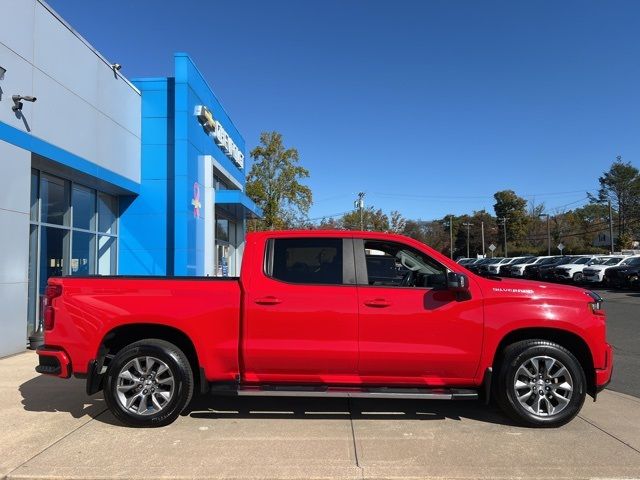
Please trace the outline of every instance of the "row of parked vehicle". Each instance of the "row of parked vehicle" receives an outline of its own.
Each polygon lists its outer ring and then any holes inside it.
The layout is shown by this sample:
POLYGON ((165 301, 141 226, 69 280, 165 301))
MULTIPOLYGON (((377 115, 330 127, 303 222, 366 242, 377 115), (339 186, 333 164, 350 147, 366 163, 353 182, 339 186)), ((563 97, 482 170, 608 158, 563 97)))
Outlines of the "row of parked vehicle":
POLYGON ((483 258, 476 259, 470 258, 459 259, 458 263, 475 273, 484 276, 495 276, 531 279, 553 282, 560 282, 582 284, 600 284, 604 286, 615 288, 640 289, 640 255, 588 255, 566 256, 531 256, 483 258))

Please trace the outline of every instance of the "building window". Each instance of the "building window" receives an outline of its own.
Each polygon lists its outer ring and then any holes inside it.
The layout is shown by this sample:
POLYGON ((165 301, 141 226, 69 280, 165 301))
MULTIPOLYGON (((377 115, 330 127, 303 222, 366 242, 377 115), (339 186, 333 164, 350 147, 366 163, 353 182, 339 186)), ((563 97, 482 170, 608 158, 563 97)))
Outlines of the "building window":
MULTIPOLYGON (((215 263, 215 276, 236 276, 235 256, 236 246, 235 248, 236 238, 236 223, 228 219, 217 217, 215 224, 215 250, 216 254, 215 263)), ((216 215, 221 215, 218 211, 216 215)))
POLYGON ((227 190, 231 189, 227 182, 220 177, 214 174, 213 177, 213 185, 215 190, 218 191, 223 190, 227 190))
POLYGON ((116 275, 118 198, 110 195, 34 169, 31 178, 30 247, 29 274, 29 333, 34 331, 39 313, 40 300, 49 278, 55 276, 100 274, 101 275, 116 275))

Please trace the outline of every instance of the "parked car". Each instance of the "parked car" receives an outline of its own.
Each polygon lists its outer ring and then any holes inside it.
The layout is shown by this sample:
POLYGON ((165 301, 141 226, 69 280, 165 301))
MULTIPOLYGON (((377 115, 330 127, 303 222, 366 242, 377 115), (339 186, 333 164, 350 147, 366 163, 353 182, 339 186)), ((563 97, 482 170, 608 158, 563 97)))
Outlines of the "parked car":
POLYGON ((538 264, 549 257, 545 256, 539 256, 537 257, 532 257, 522 262, 517 264, 513 264, 509 271, 509 276, 514 277, 524 277, 524 272, 526 267, 532 265, 538 264))
POLYGON ((470 264, 474 263, 480 259, 476 258, 469 258, 463 257, 456 260, 457 263, 464 266, 470 264))
POLYGON ((512 260, 509 258, 496 257, 489 259, 492 261, 487 262, 480 266, 478 273, 483 276, 497 275, 499 270, 500 265, 508 264, 512 260))
POLYGON ((274 231, 248 234, 240 277, 65 277, 49 279, 43 303, 45 345, 39 348, 37 372, 68 378, 73 375, 85 379, 87 395, 103 390, 106 404, 116 418, 131 426, 157 427, 169 424, 187 407, 194 391, 241 396, 289 396, 454 399, 496 398, 498 405, 520 423, 531 426, 560 426, 579 413, 587 394, 594 396, 609 383, 612 369, 612 348, 606 341, 606 316, 599 295, 581 288, 475 276, 445 256, 415 240, 398 235, 373 232, 318 231, 274 231), (406 272, 391 284, 386 273, 383 283, 370 276, 372 257, 387 257, 406 272))
POLYGON ((640 257, 633 257, 626 260, 620 266, 607 268, 604 275, 604 283, 609 286, 617 288, 636 288, 640 287, 640 257))
POLYGON ((618 266, 622 264, 631 257, 619 256, 607 256, 609 257, 604 257, 600 260, 583 269, 583 281, 587 283, 594 283, 598 284, 603 282, 605 272, 608 268, 618 266))
POLYGON ((540 265, 538 268, 538 278, 543 281, 552 282, 556 281, 555 268, 561 265, 570 264, 574 261, 582 257, 579 256, 563 256, 556 260, 559 260, 556 262, 550 263, 546 265, 540 265))
POLYGON ((558 265, 554 270, 556 280, 565 282, 572 281, 575 283, 579 283, 583 281, 583 269, 598 261, 603 256, 581 256, 570 263, 558 265))
POLYGON ((484 259, 479 259, 478 261, 471 264, 465 266, 467 269, 476 274, 479 274, 480 270, 481 267, 486 264, 491 262, 494 259, 488 258, 482 258, 484 259))
POLYGON ((540 269, 543 267, 554 266, 558 264, 564 258, 561 256, 551 256, 543 259, 539 262, 533 264, 529 264, 525 266, 523 274, 523 278, 530 279, 540 279, 540 269))
POLYGON ((515 257, 513 261, 510 263, 501 267, 499 270, 499 276, 508 277, 512 276, 511 272, 513 268, 526 262, 535 257, 531 256, 521 256, 519 257, 515 257))

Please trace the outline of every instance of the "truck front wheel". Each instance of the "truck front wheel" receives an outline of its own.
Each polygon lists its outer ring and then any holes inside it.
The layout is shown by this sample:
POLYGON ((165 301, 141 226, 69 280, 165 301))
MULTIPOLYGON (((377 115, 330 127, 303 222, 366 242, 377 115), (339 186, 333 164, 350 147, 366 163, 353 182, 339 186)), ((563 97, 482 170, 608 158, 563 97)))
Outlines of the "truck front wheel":
POLYGON ((117 419, 130 426, 139 427, 158 427, 166 425, 174 421, 188 404, 192 397, 194 385, 193 374, 189 361, 183 352, 173 344, 160 339, 146 339, 131 344, 119 351, 110 363, 106 377, 104 392, 106 404, 117 419))
POLYGON ((568 422, 578 414, 585 400, 586 388, 585 374, 579 362, 573 354, 562 346, 546 340, 526 340, 509 345, 504 351, 502 361, 499 368, 495 394, 498 404, 504 412, 520 423, 535 427, 558 427, 568 422))

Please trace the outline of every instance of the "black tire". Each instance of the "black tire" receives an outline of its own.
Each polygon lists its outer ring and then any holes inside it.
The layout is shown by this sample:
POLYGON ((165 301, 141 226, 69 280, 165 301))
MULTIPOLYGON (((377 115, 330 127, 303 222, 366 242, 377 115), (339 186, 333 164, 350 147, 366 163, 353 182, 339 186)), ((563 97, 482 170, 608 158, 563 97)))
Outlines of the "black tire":
MULTIPOLYGON (((507 346, 503 352, 498 370, 498 376, 495 384, 494 396, 498 405, 509 417, 526 426, 537 427, 557 427, 565 424, 572 420, 579 412, 584 402, 586 393, 586 379, 584 371, 580 363, 570 351, 559 345, 549 341, 538 339, 531 339, 518 342, 507 346), (561 363, 569 373, 573 387, 568 403, 557 414, 552 412, 537 414, 525 408, 517 398, 515 383, 519 368, 534 357, 550 357, 561 363)), ((533 400, 539 395, 534 389, 547 387, 541 387, 535 386, 531 387, 533 400)))
POLYGON ((582 283, 584 278, 584 276, 582 272, 576 272, 573 276, 573 281, 576 283, 582 283))
MULTIPOLYGON (((126 346, 116 354, 110 364, 105 378, 104 395, 107 406, 116 418, 128 426, 137 427, 160 427, 170 424, 176 419, 189 403, 192 397, 194 388, 194 382, 192 369, 188 359, 178 347, 166 341, 158 339, 145 339, 126 346), (151 357, 164 363, 168 370, 164 375, 173 377, 173 388, 170 398, 156 413, 146 414, 140 414, 126 408, 118 396, 118 380, 123 367, 136 359, 136 358, 151 357)), ((149 406, 154 409, 153 401, 147 400, 149 406)), ((156 379, 152 366, 149 370, 156 379)), ((145 365, 153 364, 146 360, 145 365)), ((140 398, 137 403, 142 404, 140 398)), ((140 386, 136 388, 144 388, 140 386)), ((139 407, 138 411, 143 407, 139 407)))

